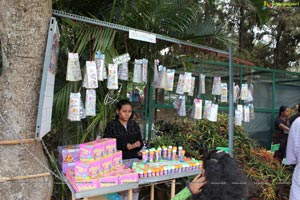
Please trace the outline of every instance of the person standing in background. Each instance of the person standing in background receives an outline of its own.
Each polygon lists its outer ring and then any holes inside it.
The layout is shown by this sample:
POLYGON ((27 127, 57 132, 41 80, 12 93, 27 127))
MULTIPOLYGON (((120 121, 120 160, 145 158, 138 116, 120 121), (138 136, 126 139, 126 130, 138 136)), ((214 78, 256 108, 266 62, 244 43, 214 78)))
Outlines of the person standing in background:
POLYGON ((281 106, 279 110, 279 113, 275 120, 275 132, 273 136, 273 144, 280 144, 279 150, 275 151, 274 158, 280 160, 278 161, 282 161, 284 157, 285 159, 286 153, 287 140, 289 131, 290 123, 289 125, 290 112, 289 108, 286 106, 281 106))
POLYGON ((290 129, 289 135, 288 137, 286 161, 287 164, 296 165, 296 166, 293 173, 291 189, 290 188, 290 193, 289 200, 299 200, 300 198, 300 117, 299 117, 294 120, 294 121, 290 129))

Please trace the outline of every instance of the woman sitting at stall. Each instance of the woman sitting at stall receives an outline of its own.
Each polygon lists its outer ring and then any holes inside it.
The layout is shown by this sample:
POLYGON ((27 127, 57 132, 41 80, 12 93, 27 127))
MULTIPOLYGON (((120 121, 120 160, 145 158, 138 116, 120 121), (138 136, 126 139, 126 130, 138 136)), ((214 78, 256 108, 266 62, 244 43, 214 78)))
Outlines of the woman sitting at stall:
POLYGON ((195 177, 191 183, 187 184, 187 186, 176 195, 172 200, 184 200, 191 196, 201 200, 241 200, 246 198, 247 192, 247 177, 243 174, 234 160, 230 155, 222 151, 212 151, 207 156, 204 161, 204 168, 203 173, 195 177))

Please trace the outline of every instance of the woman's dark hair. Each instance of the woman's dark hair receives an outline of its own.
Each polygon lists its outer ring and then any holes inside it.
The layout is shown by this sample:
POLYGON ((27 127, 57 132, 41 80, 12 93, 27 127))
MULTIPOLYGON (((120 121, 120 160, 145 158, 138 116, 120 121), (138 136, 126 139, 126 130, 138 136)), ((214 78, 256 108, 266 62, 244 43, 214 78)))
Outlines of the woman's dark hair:
POLYGON ((289 106, 282 106, 279 108, 279 112, 278 115, 280 116, 288 107, 289 106))
POLYGON ((247 194, 247 180, 246 176, 242 173, 234 159, 228 154, 222 151, 211 151, 208 155, 204 161, 204 165, 206 180, 207 182, 202 191, 198 196, 200 200, 241 200, 245 198, 247 194))
MULTIPOLYGON (((116 103, 116 110, 121 110, 124 105, 130 105, 132 108, 132 104, 130 103, 131 102, 125 99, 122 99, 120 100, 116 103)), ((115 118, 118 118, 119 117, 117 114, 115 118)))

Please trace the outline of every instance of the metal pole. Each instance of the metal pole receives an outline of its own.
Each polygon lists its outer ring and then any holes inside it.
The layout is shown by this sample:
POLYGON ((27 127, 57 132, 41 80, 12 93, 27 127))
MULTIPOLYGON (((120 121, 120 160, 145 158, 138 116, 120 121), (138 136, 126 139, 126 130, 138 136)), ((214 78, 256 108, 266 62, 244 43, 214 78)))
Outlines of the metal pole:
POLYGON ((233 154, 233 146, 234 128, 233 120, 234 114, 234 110, 233 93, 233 77, 232 60, 233 60, 232 58, 233 54, 232 45, 230 42, 229 47, 229 143, 228 141, 229 152, 232 156, 233 154))

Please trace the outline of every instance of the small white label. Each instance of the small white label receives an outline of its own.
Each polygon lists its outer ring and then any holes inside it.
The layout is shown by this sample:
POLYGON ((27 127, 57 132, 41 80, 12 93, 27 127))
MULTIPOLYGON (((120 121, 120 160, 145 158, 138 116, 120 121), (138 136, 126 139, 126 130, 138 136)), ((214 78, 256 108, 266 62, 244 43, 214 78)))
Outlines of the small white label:
POLYGON ((151 34, 139 31, 133 30, 129 30, 129 38, 132 39, 148 42, 152 43, 156 43, 156 36, 155 34, 151 34))

